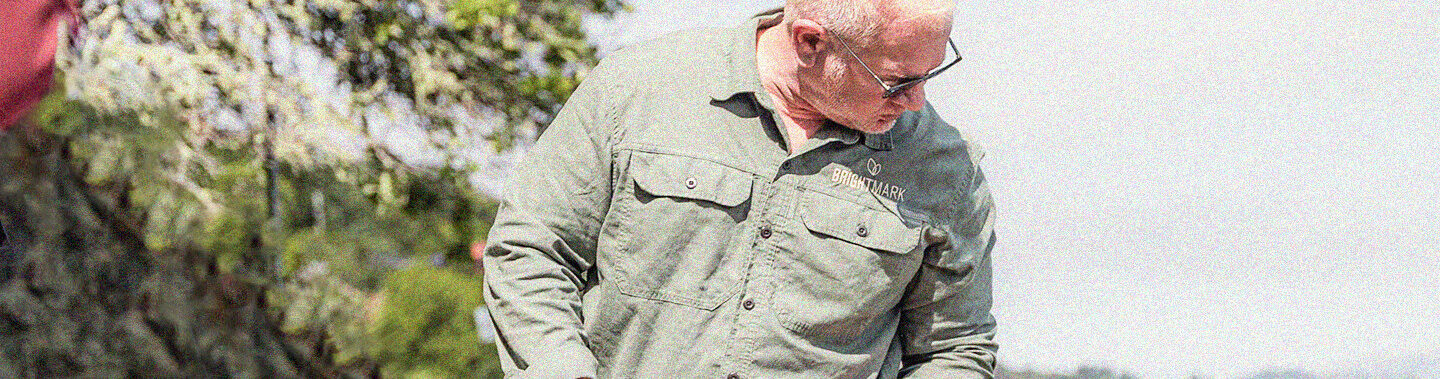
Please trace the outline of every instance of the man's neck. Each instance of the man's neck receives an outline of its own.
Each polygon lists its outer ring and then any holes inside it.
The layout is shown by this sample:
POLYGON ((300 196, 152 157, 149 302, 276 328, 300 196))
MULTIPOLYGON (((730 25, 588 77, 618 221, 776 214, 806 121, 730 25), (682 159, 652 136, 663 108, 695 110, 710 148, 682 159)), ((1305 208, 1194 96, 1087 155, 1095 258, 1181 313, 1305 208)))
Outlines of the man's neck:
POLYGON ((782 131, 786 138, 788 151, 793 155, 812 137, 822 128, 826 119, 806 101, 799 96, 798 59, 791 48, 786 24, 782 24, 758 30, 756 44, 757 67, 761 82, 776 109, 776 113, 783 122, 782 131))

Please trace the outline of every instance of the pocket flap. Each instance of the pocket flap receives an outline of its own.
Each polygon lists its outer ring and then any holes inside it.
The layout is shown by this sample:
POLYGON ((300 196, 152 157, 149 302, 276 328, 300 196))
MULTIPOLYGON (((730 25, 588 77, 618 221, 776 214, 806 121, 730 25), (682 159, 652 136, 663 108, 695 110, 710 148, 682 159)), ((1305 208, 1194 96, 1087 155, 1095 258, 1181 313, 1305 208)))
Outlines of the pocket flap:
POLYGON ((899 254, 905 254, 915 250, 919 246, 920 228, 908 228, 898 217, 890 212, 865 206, 812 191, 806 194, 800 214, 803 223, 811 231, 873 249, 899 254))
POLYGON ((646 192, 656 196, 685 198, 709 201, 723 206, 734 207, 746 201, 750 196, 752 177, 743 171, 710 161, 682 156, 637 152, 633 155, 630 167, 630 173, 638 186, 646 192))

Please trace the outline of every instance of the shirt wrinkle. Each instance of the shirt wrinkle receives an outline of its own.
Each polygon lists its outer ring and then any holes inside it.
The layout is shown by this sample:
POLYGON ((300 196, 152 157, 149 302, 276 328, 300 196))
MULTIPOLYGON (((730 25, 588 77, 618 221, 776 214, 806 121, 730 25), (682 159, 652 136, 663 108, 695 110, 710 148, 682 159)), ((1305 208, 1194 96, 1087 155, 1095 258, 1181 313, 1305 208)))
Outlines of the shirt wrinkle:
POLYGON ((497 214, 486 257, 486 304, 491 304, 506 375, 550 377, 739 377, 754 378, 859 377, 895 378, 902 370, 916 377, 989 377, 994 365, 993 318, 989 318, 989 243, 956 243, 957 251, 933 251, 921 238, 929 227, 958 239, 962 228, 990 212, 962 212, 959 207, 990 206, 983 178, 968 180, 972 162, 952 143, 960 138, 929 109, 902 117, 890 132, 867 134, 827 121, 797 154, 790 154, 755 67, 755 30, 778 13, 764 13, 723 34, 687 33, 618 53, 599 66, 569 100, 576 106, 563 110, 511 178, 513 189, 497 214), (699 52, 690 66, 638 66, 666 60, 683 44, 722 47, 699 52), (943 256, 974 267, 964 279, 926 263, 943 256), (933 351, 922 359, 899 359, 903 351, 933 351), (929 139, 906 140, 922 124, 929 139), (905 212, 924 223, 907 222, 905 212))

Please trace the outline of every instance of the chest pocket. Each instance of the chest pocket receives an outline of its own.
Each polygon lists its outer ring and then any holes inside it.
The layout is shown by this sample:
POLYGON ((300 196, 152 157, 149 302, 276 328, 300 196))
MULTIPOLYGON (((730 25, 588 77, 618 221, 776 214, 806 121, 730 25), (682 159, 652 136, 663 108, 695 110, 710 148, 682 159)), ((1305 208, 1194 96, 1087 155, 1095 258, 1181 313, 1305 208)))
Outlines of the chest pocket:
POLYGON ((893 254, 905 254, 914 250, 919 241, 919 228, 908 228, 897 216, 887 211, 873 208, 831 198, 825 195, 812 192, 806 196, 800 215, 804 224, 810 231, 871 249, 884 251, 893 254))
POLYGON ((750 175, 738 170, 713 162, 682 156, 645 153, 637 153, 631 161, 631 174, 640 189, 654 196, 682 198, 706 201, 727 207, 737 206, 749 198, 752 185, 750 175))
POLYGON ((630 187, 623 188, 615 203, 621 214, 614 222, 617 250, 611 258, 613 278, 622 293, 631 296, 663 301, 709 310, 715 309, 738 290, 737 254, 733 251, 744 244, 736 242, 748 215, 753 175, 719 163, 687 156, 636 151, 632 153, 628 173, 630 187))
POLYGON ((908 227, 899 217, 879 205, 869 206, 810 190, 801 201, 798 215, 810 235, 801 237, 796 253, 788 256, 783 284, 776 293, 775 304, 780 323, 817 343, 848 344, 858 337, 883 335, 879 330, 892 322, 889 312, 899 301, 922 260, 920 237, 921 227, 908 227))

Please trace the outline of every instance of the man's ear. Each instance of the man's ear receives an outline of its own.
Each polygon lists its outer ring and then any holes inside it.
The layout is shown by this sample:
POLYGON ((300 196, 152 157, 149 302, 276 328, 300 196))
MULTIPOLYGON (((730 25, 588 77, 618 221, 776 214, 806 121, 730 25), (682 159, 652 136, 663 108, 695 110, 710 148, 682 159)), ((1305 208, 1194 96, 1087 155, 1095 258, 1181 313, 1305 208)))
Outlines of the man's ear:
POLYGON ((819 64, 830 47, 828 36, 825 28, 813 20, 805 19, 797 19, 790 24, 790 37, 801 67, 813 67, 819 64))

